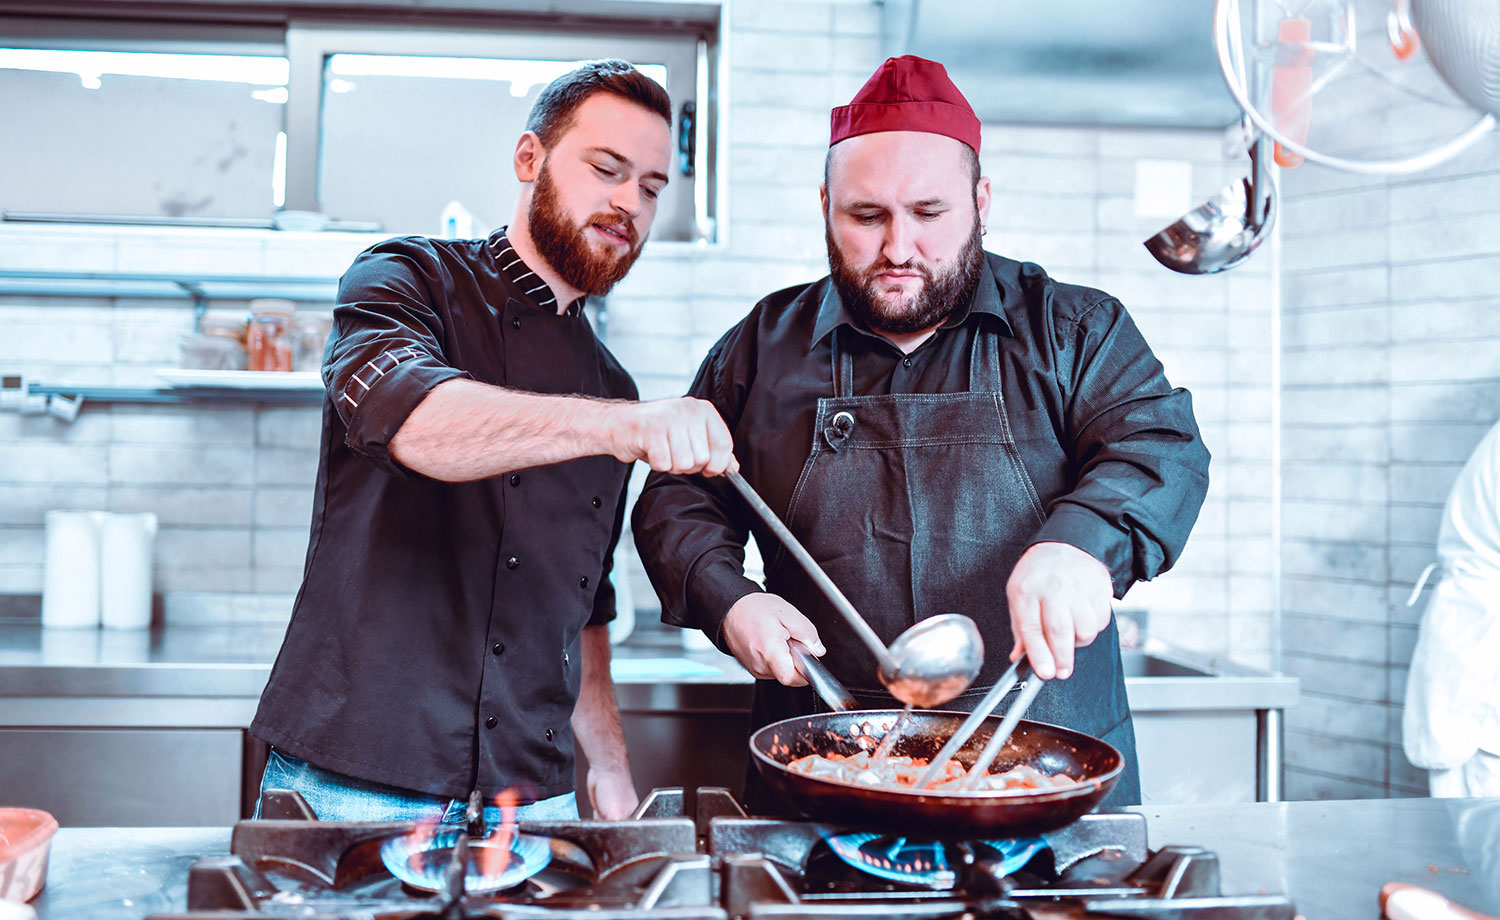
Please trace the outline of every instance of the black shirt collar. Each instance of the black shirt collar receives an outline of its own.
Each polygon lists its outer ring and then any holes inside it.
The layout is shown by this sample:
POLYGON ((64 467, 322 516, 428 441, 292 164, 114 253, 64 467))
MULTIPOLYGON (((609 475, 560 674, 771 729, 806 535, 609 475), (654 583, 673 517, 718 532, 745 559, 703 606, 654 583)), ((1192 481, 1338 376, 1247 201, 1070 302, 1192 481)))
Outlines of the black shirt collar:
MULTIPOLYGON (((540 309, 556 313, 557 298, 550 288, 521 258, 508 241, 505 226, 491 234, 488 243, 488 248, 495 258, 502 274, 524 293, 525 297, 540 309)), ((569 305, 565 312, 568 316, 580 316, 587 295, 579 297, 569 305)))
MULTIPOLYGON (((1012 329, 1005 317, 1003 296, 988 259, 983 258, 980 278, 973 298, 969 304, 956 310, 942 323, 940 328, 952 328, 963 324, 972 313, 990 314, 998 319, 1005 334, 1012 335, 1012 329)), ((840 325, 847 325, 863 330, 864 326, 848 312, 830 278, 826 286, 813 330, 812 344, 818 343, 840 325)))

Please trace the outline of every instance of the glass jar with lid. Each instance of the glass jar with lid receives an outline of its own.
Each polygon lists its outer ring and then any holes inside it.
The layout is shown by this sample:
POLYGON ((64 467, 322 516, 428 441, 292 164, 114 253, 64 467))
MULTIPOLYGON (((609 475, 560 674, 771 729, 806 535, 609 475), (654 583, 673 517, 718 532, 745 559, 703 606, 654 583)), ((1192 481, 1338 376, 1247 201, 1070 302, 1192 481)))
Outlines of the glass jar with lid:
POLYGON ((296 308, 292 302, 284 300, 258 299, 250 302, 251 317, 246 337, 249 369, 253 371, 292 371, 292 318, 296 308))
POLYGON ((201 318, 198 331, 183 338, 181 342, 181 365, 188 369, 227 370, 246 370, 248 357, 245 342, 247 322, 246 313, 239 311, 208 311, 201 318))

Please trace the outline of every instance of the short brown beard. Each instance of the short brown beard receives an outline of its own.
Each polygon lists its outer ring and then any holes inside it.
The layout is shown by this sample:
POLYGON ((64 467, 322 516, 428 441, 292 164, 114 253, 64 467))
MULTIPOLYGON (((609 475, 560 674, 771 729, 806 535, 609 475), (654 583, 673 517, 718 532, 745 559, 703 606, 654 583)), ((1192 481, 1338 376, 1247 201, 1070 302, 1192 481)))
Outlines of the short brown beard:
POLYGON ((544 161, 534 182, 533 195, 528 211, 528 223, 532 241, 540 255, 565 283, 587 295, 600 296, 606 294, 627 275, 642 251, 645 238, 638 238, 633 222, 609 212, 596 213, 580 224, 573 223, 563 211, 556 186, 544 161), (629 250, 621 255, 596 252, 585 235, 589 226, 595 223, 623 224, 629 235, 629 250))
POLYGON ((927 267, 908 262, 898 266, 883 257, 859 273, 850 267, 835 243, 829 226, 825 221, 825 235, 832 281, 845 307, 853 316, 872 330, 897 334, 910 334, 937 326, 956 310, 970 304, 982 273, 983 254, 981 226, 977 212, 971 233, 950 270, 936 276, 927 267), (904 308, 891 309, 882 304, 877 297, 875 276, 889 270, 913 271, 922 275, 923 284, 914 301, 904 308))

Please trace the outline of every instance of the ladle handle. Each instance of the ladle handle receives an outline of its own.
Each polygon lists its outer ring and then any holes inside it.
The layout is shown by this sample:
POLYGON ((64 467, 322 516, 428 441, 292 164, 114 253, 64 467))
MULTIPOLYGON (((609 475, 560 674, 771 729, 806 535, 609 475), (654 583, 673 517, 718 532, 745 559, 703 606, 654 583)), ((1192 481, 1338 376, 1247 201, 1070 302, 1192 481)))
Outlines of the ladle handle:
POLYGON ((871 651, 883 673, 894 674, 898 671, 897 665, 885 645, 852 604, 775 513, 736 470, 727 470, 724 475, 761 519, 781 541, 839 613, 871 651))
POLYGON ((832 711, 839 713, 857 708, 857 703, 848 691, 810 650, 800 640, 790 639, 788 645, 798 670, 807 680, 817 694, 832 711))

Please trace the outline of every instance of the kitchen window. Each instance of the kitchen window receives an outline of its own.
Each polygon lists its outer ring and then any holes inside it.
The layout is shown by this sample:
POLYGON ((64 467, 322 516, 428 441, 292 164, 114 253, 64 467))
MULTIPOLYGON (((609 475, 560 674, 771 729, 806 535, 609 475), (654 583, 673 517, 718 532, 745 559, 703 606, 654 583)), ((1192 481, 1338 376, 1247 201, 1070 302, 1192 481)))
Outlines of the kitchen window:
POLYGON ((509 221, 518 194, 510 165, 515 143, 540 88, 581 60, 624 57, 667 88, 674 107, 672 176, 661 200, 653 238, 689 242, 714 236, 709 122, 697 116, 707 89, 708 34, 698 27, 588 27, 295 22, 285 27, 185 25, 167 30, 145 23, 0 19, 0 208, 7 218, 263 226, 364 228, 393 234, 480 235, 509 221), (68 182, 29 181, 27 177, 69 175, 68 182))
POLYGON ((577 60, 622 57, 667 88, 674 105, 674 156, 670 181, 661 198, 653 238, 692 241, 701 218, 695 211, 696 142, 695 129, 698 45, 697 36, 631 35, 597 36, 540 31, 493 33, 446 29, 415 32, 391 27, 352 29, 342 26, 295 26, 287 32, 294 75, 317 72, 317 78, 297 82, 288 105, 288 123, 296 129, 289 152, 288 207, 317 211, 342 219, 378 222, 389 231, 442 235, 444 213, 456 218, 458 236, 482 233, 509 221, 518 193, 510 161, 533 102, 548 82, 571 69, 577 60))
POLYGON ((110 217, 119 219, 230 222, 237 218, 267 218, 275 206, 284 148, 283 117, 288 68, 278 35, 253 32, 225 41, 220 34, 185 29, 168 38, 124 25, 93 33, 65 21, 40 30, 34 21, 0 20, 0 208, 7 212, 53 215, 57 218, 110 217))

